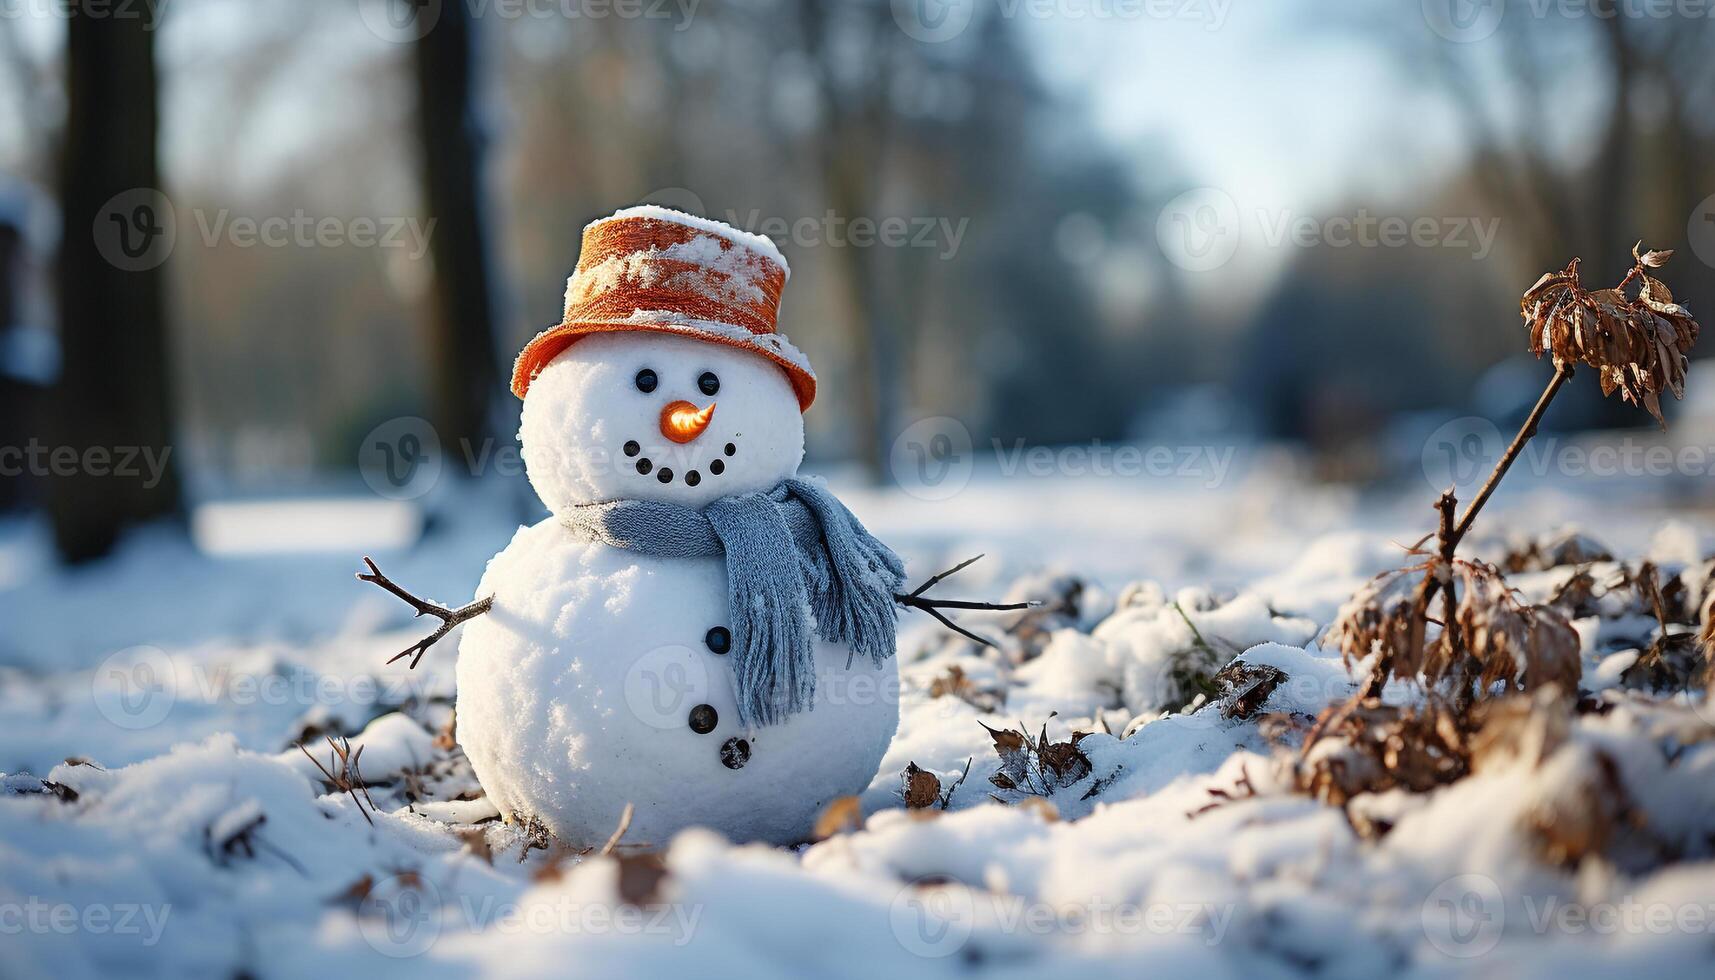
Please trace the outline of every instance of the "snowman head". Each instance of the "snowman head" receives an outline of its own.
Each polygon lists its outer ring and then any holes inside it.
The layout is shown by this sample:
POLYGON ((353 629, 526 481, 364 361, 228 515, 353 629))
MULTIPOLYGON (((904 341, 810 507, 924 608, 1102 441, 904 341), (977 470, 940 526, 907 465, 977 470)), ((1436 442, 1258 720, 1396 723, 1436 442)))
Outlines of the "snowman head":
POLYGON ((559 512, 571 506, 618 499, 660 500, 700 507, 720 497, 769 489, 796 472, 804 451, 804 429, 796 397, 785 373, 765 358, 724 345, 664 333, 618 332, 586 337, 557 357, 533 379, 522 413, 522 453, 532 486, 551 511, 559 512))
POLYGON ((587 225, 577 268, 568 283, 564 320, 528 343, 514 368, 513 391, 525 400, 520 435, 529 479, 550 510, 619 499, 659 500, 701 506, 719 497, 768 489, 795 473, 804 451, 801 413, 814 398, 816 382, 806 359, 774 330, 779 300, 790 270, 770 240, 712 221, 656 207, 637 207, 587 225))

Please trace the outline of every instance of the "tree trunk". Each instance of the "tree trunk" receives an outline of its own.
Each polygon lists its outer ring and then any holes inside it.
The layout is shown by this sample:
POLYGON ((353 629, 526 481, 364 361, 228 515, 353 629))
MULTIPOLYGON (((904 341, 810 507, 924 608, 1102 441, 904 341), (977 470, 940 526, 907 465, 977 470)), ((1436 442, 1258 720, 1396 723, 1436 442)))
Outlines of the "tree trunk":
MULTIPOLYGON (((0 446, 20 447, 27 444, 29 428, 34 419, 27 403, 28 386, 5 361, 4 351, 8 341, 8 332, 16 328, 20 303, 18 293, 22 278, 19 272, 24 251, 22 229, 9 224, 4 217, 0 217, 0 446)), ((14 476, 8 474, 5 479, 0 479, 0 513, 20 506, 25 498, 24 486, 29 474, 14 476)))
POLYGON ((430 344, 435 426, 447 452, 455 452, 460 439, 474 446, 490 433, 490 411, 501 376, 495 349, 490 271, 482 179, 483 138, 474 107, 474 45, 472 16, 466 3, 444 3, 436 21, 415 46, 423 181, 428 219, 433 220, 429 249, 434 265, 430 344))
POLYGON ((63 225, 57 272, 63 370, 54 393, 56 438, 46 461, 49 506, 57 547, 65 560, 77 562, 105 555, 126 525, 178 512, 181 494, 172 449, 172 401, 163 266, 174 240, 172 209, 161 192, 157 157, 157 92, 152 37, 160 0, 143 0, 134 16, 90 15, 77 5, 68 8, 65 135, 59 167, 63 225), (166 461, 159 473, 143 465, 145 453, 166 461))

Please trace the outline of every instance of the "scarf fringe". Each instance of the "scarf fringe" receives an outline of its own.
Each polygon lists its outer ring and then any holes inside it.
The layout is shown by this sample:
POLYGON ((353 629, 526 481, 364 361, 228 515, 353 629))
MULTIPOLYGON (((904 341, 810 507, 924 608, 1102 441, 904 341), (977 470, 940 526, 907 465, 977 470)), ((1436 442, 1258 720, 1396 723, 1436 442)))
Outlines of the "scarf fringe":
POLYGON ((701 510, 655 501, 617 501, 578 508, 564 520, 567 527, 582 537, 634 551, 666 557, 724 556, 728 574, 735 690, 740 722, 748 726, 771 726, 813 706, 816 687, 815 636, 847 646, 879 667, 896 652, 898 608, 893 597, 904 580, 903 562, 822 486, 791 478, 767 493, 721 498, 701 510))

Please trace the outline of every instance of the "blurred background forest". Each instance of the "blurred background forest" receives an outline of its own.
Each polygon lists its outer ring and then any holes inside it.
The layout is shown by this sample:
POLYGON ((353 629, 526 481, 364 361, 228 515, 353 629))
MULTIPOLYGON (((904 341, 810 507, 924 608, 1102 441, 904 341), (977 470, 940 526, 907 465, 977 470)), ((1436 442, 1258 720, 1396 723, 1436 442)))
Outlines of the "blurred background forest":
MULTIPOLYGON (((363 435, 399 416, 430 418, 444 447, 516 431, 504 372, 524 340, 556 321, 584 222, 637 201, 681 207, 775 237, 794 267, 781 324, 827 382, 807 420, 812 461, 887 477, 889 445, 914 420, 950 415, 986 444, 1212 440, 1295 443, 1324 479, 1371 480, 1417 457, 1423 433, 1445 419, 1478 414, 1505 428, 1529 409, 1545 370, 1523 358, 1516 296, 1541 273, 1579 255, 1592 282, 1618 280, 1633 240, 1680 250, 1674 288, 1695 312, 1715 301, 1715 35, 1708 5, 1618 3, 1053 0, 84 0, 0 0, 0 446, 174 446, 170 470, 154 488, 51 472, 0 477, 0 507, 47 507, 62 555, 99 556, 125 525, 211 499, 310 490, 354 474, 363 435), (275 218, 326 229, 271 244, 245 236, 244 223, 275 218), (1423 229, 1403 243, 1375 235, 1383 217, 1423 229)), ((1646 423, 1582 385, 1556 405, 1550 424, 1569 429, 1646 423)))

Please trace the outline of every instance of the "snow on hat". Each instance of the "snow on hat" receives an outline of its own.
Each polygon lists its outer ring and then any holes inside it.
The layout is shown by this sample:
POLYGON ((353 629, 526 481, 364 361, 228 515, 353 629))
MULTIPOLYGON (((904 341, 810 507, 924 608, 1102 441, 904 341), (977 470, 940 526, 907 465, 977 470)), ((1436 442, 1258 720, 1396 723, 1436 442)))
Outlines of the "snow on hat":
POLYGON ((813 402, 817 381, 808 359, 775 330, 779 301, 791 270, 771 240, 712 220, 656 206, 627 208, 585 226, 577 268, 568 281, 563 322, 540 333, 523 348, 513 370, 512 391, 522 399, 536 374, 580 337, 603 332, 648 331, 678 334, 751 351, 772 360, 786 372, 803 411, 813 402))

